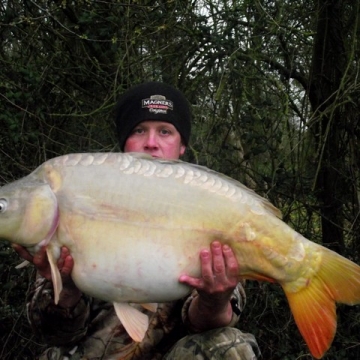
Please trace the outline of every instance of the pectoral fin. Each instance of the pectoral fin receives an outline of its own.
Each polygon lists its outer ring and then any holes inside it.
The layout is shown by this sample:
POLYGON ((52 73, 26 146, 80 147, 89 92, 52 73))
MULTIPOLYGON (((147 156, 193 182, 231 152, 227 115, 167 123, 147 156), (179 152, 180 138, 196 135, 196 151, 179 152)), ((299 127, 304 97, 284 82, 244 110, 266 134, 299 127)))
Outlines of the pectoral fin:
POLYGON ((138 310, 127 303, 113 303, 116 313, 125 329, 134 341, 138 342, 142 341, 148 328, 149 322, 148 316, 144 314, 138 310))
POLYGON ((52 249, 47 248, 46 251, 51 270, 51 273, 54 290, 54 300, 55 304, 58 304, 59 299, 61 291, 62 291, 62 281, 61 277, 57 264, 56 260, 51 250, 52 249))

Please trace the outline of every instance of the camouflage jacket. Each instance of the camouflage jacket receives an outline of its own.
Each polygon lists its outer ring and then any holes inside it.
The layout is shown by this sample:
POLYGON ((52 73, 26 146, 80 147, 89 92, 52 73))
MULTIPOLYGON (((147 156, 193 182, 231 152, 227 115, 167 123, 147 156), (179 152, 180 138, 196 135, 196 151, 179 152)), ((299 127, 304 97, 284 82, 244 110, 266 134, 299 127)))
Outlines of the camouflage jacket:
MULTIPOLYGON (((30 296, 27 306, 28 317, 34 331, 44 343, 50 346, 38 359, 43 360, 58 360, 63 359, 80 360, 135 360, 139 359, 146 360, 161 359, 172 346, 180 339, 187 334, 195 331, 188 322, 187 311, 192 299, 198 294, 194 291, 188 298, 173 302, 160 304, 156 312, 152 313, 138 305, 133 305, 149 316, 150 320, 149 328, 144 339, 141 343, 134 342, 128 335, 115 314, 112 304, 94 299, 83 295, 77 305, 70 309, 54 305, 52 283, 43 278, 39 277, 35 283, 34 289, 30 296)), ((242 284, 239 283, 234 292, 232 300, 233 310, 233 317, 229 326, 235 326, 239 319, 240 313, 245 305, 246 297, 242 284)))

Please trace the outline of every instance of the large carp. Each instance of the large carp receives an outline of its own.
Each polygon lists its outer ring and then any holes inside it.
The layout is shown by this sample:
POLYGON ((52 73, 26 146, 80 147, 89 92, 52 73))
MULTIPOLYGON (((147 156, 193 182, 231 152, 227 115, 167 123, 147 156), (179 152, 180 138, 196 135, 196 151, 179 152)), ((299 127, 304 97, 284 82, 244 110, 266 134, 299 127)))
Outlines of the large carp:
POLYGON ((181 274, 200 276, 199 251, 215 240, 228 244, 235 251, 240 267, 238 277, 278 282, 284 290, 297 325, 314 357, 320 358, 330 346, 336 330, 336 302, 352 305, 360 302, 360 267, 336 253, 308 240, 281 221, 279 211, 266 200, 236 181, 206 168, 179 161, 155 160, 143 155, 111 153, 65 155, 46 161, 28 176, 0 188, 0 238, 25 246, 33 253, 46 244, 51 264, 56 302, 61 290, 61 278, 55 264, 62 246, 68 247, 74 259, 72 278, 79 289, 90 295, 113 303, 120 319, 131 336, 137 341, 141 340, 147 328, 145 316, 128 303, 151 303, 171 301, 185 296, 191 289, 178 281, 181 274))

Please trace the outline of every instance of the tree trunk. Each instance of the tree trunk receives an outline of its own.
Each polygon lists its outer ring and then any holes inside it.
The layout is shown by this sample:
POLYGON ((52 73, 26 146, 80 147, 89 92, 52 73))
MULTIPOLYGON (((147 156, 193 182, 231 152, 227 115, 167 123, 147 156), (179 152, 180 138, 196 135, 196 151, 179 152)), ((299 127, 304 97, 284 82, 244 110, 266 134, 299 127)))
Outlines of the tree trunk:
POLYGON ((315 180, 315 192, 320 205, 322 232, 322 240, 325 245, 339 252, 344 251, 343 216, 343 195, 345 187, 344 169, 345 165, 344 154, 342 154, 340 137, 342 124, 346 116, 337 102, 341 89, 341 84, 347 59, 344 47, 342 19, 342 1, 319 0, 317 30, 315 39, 310 83, 309 96, 314 116, 312 120, 316 149, 317 176, 315 180))

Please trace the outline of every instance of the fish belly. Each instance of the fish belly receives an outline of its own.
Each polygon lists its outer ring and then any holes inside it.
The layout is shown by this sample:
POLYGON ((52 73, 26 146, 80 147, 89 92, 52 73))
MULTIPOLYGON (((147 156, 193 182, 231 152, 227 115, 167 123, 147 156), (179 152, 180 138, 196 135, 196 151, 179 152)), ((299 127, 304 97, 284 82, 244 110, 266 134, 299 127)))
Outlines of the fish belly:
POLYGON ((119 221, 113 222, 85 219, 81 216, 72 215, 71 226, 64 229, 60 227, 58 231, 58 240, 60 244, 68 247, 74 259, 73 279, 78 288, 91 296, 114 302, 166 302, 181 298, 189 293, 190 289, 178 281, 181 274, 189 274, 193 276, 200 276, 199 249, 208 248, 211 241, 215 238, 214 234, 207 234, 203 231, 185 230, 178 231, 168 228, 154 227, 150 224, 142 224, 119 221), (75 226, 78 222, 82 226, 75 226))

